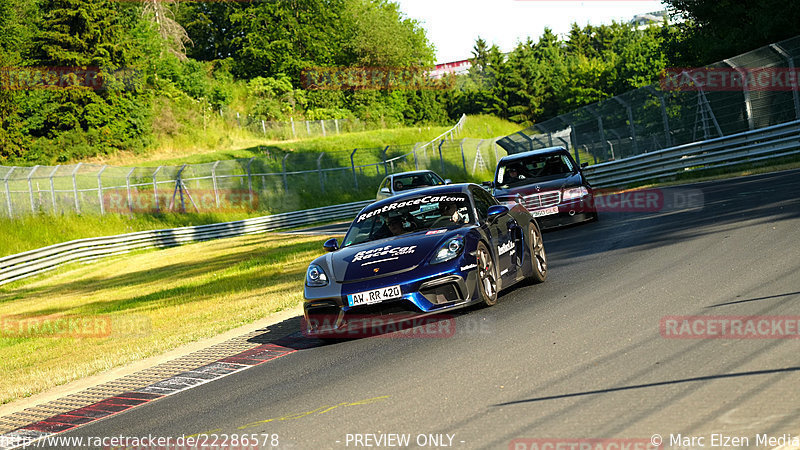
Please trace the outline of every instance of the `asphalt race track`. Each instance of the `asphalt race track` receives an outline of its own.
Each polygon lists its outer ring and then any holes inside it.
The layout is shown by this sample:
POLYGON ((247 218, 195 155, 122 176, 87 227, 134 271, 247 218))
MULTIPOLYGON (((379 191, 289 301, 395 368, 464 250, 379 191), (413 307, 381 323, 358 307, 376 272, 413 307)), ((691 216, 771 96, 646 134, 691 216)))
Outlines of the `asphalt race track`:
POLYGON ((496 307, 466 310, 454 319, 455 333, 448 337, 413 337, 393 335, 318 345, 71 431, 61 436, 177 436, 204 433, 228 434, 277 434, 279 448, 364 448, 367 443, 387 448, 368 437, 388 439, 387 433, 411 434, 410 447, 428 447, 432 438, 456 448, 523 448, 517 439, 650 439, 657 432, 667 448, 674 437, 704 437, 709 448, 711 434, 750 438, 749 447, 756 447, 756 435, 800 435, 800 339, 764 338, 719 339, 712 336, 676 339, 660 325, 670 316, 800 316, 800 170, 664 189, 666 198, 689 189, 702 191, 702 208, 602 213, 599 222, 544 233, 550 268, 547 283, 504 291, 496 307))

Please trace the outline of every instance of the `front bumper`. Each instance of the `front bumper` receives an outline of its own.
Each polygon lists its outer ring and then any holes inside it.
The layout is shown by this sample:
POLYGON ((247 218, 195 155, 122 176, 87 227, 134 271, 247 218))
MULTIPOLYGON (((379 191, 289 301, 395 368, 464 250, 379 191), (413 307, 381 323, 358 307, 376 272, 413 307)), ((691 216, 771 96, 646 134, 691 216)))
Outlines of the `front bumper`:
POLYGON ((360 327, 365 319, 378 318, 386 323, 406 321, 410 318, 426 316, 465 306, 472 303, 476 297, 477 274, 474 255, 465 254, 450 262, 432 266, 419 267, 413 271, 369 280, 347 283, 331 282, 334 286, 327 288, 305 288, 304 317, 303 332, 312 335, 320 333, 340 333, 353 327, 360 327), (368 305, 349 306, 348 295, 384 288, 392 286, 400 286, 402 297, 368 305))
POLYGON ((562 202, 557 205, 558 209, 558 213, 545 216, 535 217, 542 228, 555 228, 579 223, 591 220, 595 218, 597 213, 594 204, 593 199, 590 195, 589 197, 562 202))

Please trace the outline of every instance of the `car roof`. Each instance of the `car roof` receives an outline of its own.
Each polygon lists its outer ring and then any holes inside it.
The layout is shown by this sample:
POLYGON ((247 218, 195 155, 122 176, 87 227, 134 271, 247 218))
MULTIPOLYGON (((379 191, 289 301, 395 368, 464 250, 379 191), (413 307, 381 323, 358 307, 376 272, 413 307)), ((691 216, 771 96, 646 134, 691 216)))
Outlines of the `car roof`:
POLYGON ((365 209, 381 206, 399 201, 403 199, 417 197, 423 195, 445 194, 462 193, 468 192, 468 186, 478 186, 473 183, 460 183, 458 184, 442 185, 422 188, 411 190, 407 192, 402 192, 391 197, 377 201, 366 207, 365 209))
POLYGON ((543 155, 554 154, 568 151, 562 146, 554 146, 556 147, 551 147, 539 149, 531 151, 524 152, 506 156, 501 158, 500 162, 506 162, 515 161, 527 158, 533 156, 538 156, 543 155))
POLYGON ((415 171, 410 171, 391 174, 388 176, 393 177, 411 175, 416 175, 426 173, 433 173, 437 175, 438 176, 434 171, 430 170, 417 170, 415 171))

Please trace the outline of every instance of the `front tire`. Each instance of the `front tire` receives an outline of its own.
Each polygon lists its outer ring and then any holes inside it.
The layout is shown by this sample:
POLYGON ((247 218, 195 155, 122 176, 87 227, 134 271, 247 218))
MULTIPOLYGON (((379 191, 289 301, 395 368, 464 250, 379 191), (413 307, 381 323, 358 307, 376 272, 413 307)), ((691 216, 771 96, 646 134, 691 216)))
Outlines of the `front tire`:
POLYGON ((496 304, 498 296, 497 287, 496 265, 491 254, 486 246, 483 242, 479 242, 476 253, 478 269, 478 291, 483 304, 487 306, 492 306, 496 304))
POLYGON ((529 239, 528 239, 530 259, 531 269, 532 274, 530 279, 535 284, 541 283, 545 281, 547 277, 547 259, 544 247, 541 230, 539 229, 538 225, 532 222, 529 226, 528 233, 529 239))

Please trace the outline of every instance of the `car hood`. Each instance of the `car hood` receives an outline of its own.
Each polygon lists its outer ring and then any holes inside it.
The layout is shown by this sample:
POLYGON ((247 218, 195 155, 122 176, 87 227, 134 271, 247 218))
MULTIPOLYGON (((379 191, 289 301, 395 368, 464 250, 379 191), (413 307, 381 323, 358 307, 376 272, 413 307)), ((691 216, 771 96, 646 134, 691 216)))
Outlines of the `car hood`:
POLYGON ((518 195, 529 195, 533 193, 560 190, 567 188, 581 186, 581 179, 580 175, 576 173, 563 177, 539 179, 532 180, 527 184, 511 186, 505 189, 499 187, 494 189, 493 195, 498 198, 503 197, 515 197, 518 195), (539 189, 535 189, 538 185, 539 189))
POLYGON ((411 270, 428 261, 431 255, 446 241, 450 238, 463 233, 463 228, 450 229, 438 229, 419 232, 365 243, 343 248, 327 255, 330 259, 334 279, 338 282, 353 282, 366 279, 383 277, 411 270))

